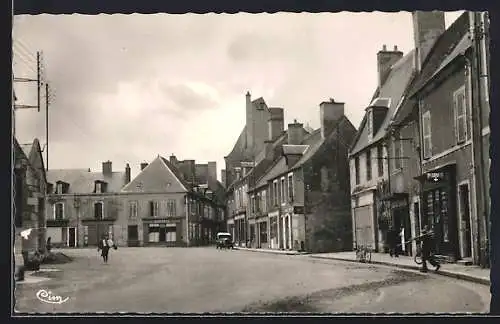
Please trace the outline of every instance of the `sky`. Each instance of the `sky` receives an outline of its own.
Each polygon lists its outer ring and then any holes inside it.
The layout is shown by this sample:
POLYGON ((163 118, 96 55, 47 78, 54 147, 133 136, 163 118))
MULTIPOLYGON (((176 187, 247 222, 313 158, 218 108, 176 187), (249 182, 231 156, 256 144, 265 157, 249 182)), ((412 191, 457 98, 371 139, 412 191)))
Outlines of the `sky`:
MULTIPOLYGON (((224 156, 229 154, 245 124, 245 95, 248 90, 254 99, 263 96, 268 106, 285 108, 285 125, 295 119, 314 128, 319 128, 319 103, 330 98, 344 102, 346 115, 357 129, 377 85, 377 71, 376 54, 384 44, 391 50, 395 45, 405 54, 414 48, 412 21, 410 12, 388 13, 344 13, 213 14, 97 15, 61 15, 15 16, 13 24, 13 68, 15 77, 36 78, 36 51, 42 51, 43 75, 50 85, 49 126, 49 169, 86 168, 99 172, 104 161, 113 161, 113 171, 123 171, 127 162, 131 165, 132 177, 137 176, 141 162, 151 162, 158 154, 167 157, 174 153, 178 159, 195 159, 196 163, 217 162, 218 178, 224 166, 224 156)), ((31 143, 36 136, 45 145, 45 104, 41 111, 26 109, 16 111, 16 136, 20 143, 31 143)), ((36 105, 36 84, 15 82, 14 87, 19 104, 36 105)), ((461 13, 448 11, 445 15, 447 28, 461 13)))

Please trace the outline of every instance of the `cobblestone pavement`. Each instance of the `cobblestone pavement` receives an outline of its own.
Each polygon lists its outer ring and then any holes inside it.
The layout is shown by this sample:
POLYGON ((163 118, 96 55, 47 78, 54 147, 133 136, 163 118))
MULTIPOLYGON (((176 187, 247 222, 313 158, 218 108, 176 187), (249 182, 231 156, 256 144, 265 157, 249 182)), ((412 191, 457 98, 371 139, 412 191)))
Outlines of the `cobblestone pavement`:
POLYGON ((104 265, 95 249, 64 250, 64 253, 74 258, 74 263, 46 266, 62 271, 49 271, 38 275, 49 276, 51 280, 26 284, 18 284, 15 291, 16 311, 33 313, 112 312, 158 313, 187 312, 195 313, 210 312, 340 312, 356 313, 387 312, 419 313, 434 312, 487 312, 490 294, 487 286, 440 276, 396 269, 377 265, 350 263, 341 261, 313 259, 306 256, 279 255, 241 251, 220 251, 213 248, 122 248, 111 251, 109 265, 104 265), (40 301, 35 295, 41 290, 50 291, 51 295, 69 299, 61 304, 52 304, 40 301))

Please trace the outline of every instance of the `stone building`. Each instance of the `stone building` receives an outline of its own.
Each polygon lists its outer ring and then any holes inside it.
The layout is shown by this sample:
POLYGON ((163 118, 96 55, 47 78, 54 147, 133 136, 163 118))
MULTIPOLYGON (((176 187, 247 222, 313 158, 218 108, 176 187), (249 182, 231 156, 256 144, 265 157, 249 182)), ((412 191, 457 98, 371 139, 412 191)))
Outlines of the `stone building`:
POLYGON ((14 137, 13 144, 13 153, 14 157, 13 172, 13 203, 15 235, 14 244, 15 253, 19 255, 23 252, 32 252, 45 249, 46 239, 45 220, 46 216, 45 211, 45 195, 47 184, 46 173, 43 160, 41 148, 38 139, 29 144, 20 144, 14 137), (26 231, 30 232, 28 236, 23 239, 20 235, 21 231, 26 231))
POLYGON ((79 247, 97 244, 102 235, 107 234, 114 238, 119 229, 117 222, 119 214, 123 208, 120 191, 130 180, 130 168, 127 164, 124 172, 113 171, 111 161, 102 162, 102 170, 98 172, 93 172, 89 169, 54 169, 47 172, 48 183, 47 200, 47 237, 51 237, 51 241, 54 246, 67 247, 79 247))

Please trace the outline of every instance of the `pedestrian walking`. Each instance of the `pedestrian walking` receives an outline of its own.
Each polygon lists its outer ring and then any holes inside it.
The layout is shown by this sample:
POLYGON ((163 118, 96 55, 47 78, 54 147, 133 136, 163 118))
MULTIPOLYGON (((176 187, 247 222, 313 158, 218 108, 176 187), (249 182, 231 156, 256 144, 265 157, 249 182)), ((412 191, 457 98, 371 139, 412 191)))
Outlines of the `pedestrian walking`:
POLYGON ((46 249, 49 254, 50 252, 52 247, 51 242, 51 237, 48 237, 46 244, 46 249))
POLYGON ((103 258, 104 263, 107 264, 108 262, 109 255, 109 251, 112 247, 113 248, 116 250, 117 248, 113 241, 107 236, 103 236, 98 245, 98 251, 101 251, 101 255, 103 258))
POLYGON ((435 271, 438 271, 440 268, 440 264, 436 259, 433 252, 434 248, 434 233, 429 229, 427 224, 422 231, 422 235, 416 238, 417 242, 421 242, 422 246, 421 252, 422 254, 422 265, 421 272, 427 272, 428 270, 427 265, 427 261, 433 266, 435 267, 435 271))

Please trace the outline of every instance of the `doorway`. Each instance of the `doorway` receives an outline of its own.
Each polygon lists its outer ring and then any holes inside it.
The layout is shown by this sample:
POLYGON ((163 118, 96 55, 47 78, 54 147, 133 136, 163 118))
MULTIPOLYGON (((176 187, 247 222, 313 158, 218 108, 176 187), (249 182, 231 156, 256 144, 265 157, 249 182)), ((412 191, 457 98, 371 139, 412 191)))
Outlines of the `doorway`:
POLYGON ((138 225, 128 225, 127 237, 128 241, 128 246, 138 246, 139 239, 138 234, 138 225))
POLYGON ((470 212, 469 189, 469 185, 467 183, 459 185, 459 209, 461 225, 462 236, 463 242, 463 253, 462 258, 468 258, 472 257, 472 248, 471 231, 470 212))
POLYGON ((69 230, 68 241, 68 246, 71 247, 76 247, 76 228, 72 227, 67 230, 69 230))

